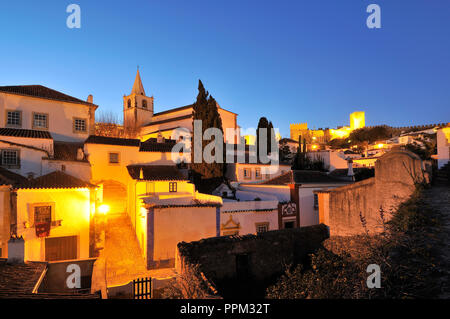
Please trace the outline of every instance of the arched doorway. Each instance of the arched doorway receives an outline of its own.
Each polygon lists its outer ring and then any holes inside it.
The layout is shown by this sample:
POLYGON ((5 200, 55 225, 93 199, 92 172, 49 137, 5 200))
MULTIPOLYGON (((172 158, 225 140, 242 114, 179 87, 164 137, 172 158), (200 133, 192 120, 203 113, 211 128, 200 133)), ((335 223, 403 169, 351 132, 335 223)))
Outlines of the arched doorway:
POLYGON ((110 212, 114 214, 125 214, 127 211, 127 187, 123 184, 119 182, 111 180, 103 181, 103 202, 110 206, 110 212))

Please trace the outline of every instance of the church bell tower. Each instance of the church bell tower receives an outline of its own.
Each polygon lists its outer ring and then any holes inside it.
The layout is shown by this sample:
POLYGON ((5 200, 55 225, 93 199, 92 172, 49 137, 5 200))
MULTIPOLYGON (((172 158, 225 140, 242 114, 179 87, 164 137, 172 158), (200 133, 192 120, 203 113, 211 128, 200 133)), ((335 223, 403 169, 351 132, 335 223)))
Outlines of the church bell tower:
POLYGON ((134 83, 130 95, 123 97, 124 127, 126 132, 130 134, 138 134, 141 127, 146 124, 150 123, 153 115, 154 105, 154 98, 146 96, 141 79, 140 74, 138 69, 134 83))

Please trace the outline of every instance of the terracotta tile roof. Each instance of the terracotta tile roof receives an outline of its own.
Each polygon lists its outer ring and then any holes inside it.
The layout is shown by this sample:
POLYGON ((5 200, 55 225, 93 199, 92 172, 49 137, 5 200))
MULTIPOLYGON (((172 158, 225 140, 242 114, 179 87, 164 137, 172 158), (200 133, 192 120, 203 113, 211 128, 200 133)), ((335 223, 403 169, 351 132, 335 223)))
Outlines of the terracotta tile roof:
POLYGON ((0 92, 21 95, 36 97, 51 100, 61 101, 66 102, 80 104, 97 107, 97 105, 76 98, 65 94, 41 85, 24 85, 20 86, 0 86, 0 92))
POLYGON ((28 299, 51 300, 58 299, 56 300, 65 299, 77 299, 75 300, 82 299, 82 300, 89 299, 101 299, 101 295, 98 293, 91 294, 89 293, 72 293, 74 294, 66 293, 19 293, 9 292, 2 293, 0 290, 0 299, 28 299))
POLYGON ((26 262, 22 264, 8 264, 6 259, 0 259, 0 299, 4 296, 14 297, 18 295, 31 294, 47 265, 45 262, 26 262))
POLYGON ((23 183, 15 188, 22 189, 38 189, 61 188, 91 188, 96 186, 94 185, 79 179, 60 171, 55 171, 50 173, 34 179, 29 180, 23 183))
POLYGON ((30 138, 52 139, 52 138, 51 134, 47 131, 35 130, 26 129, 8 128, 0 128, 0 135, 5 136, 23 137, 28 138, 30 138))
POLYGON ((293 184, 294 182, 293 175, 292 171, 289 171, 289 172, 268 180, 261 183, 259 184, 266 185, 282 185, 293 184))
POLYGON ((134 179, 139 179, 140 175, 141 168, 142 168, 144 180, 155 181, 177 180, 180 181, 186 179, 176 166, 162 165, 128 165, 127 168, 130 176, 134 179))
POLYGON ((171 109, 164 111, 156 113, 155 112, 153 116, 157 116, 165 114, 167 114, 179 111, 186 109, 193 108, 193 104, 189 104, 191 105, 188 105, 171 109))
POLYGON ((284 185, 296 183, 298 184, 313 183, 345 183, 347 182, 333 176, 331 176, 324 172, 308 170, 296 170, 294 171, 290 171, 284 174, 278 176, 269 180, 268 180, 258 184, 263 185, 284 185))
POLYGON ((306 183, 343 183, 343 181, 339 179, 329 175, 327 173, 318 171, 306 170, 294 170, 293 173, 294 181, 301 184, 306 183))
POLYGON ((7 169, 0 167, 0 185, 10 185, 15 186, 20 185, 28 181, 28 179, 7 169))
POLYGON ((69 142, 56 142, 55 140, 54 145, 54 155, 52 159, 54 160, 67 161, 77 161, 88 162, 85 158, 85 157, 81 160, 77 159, 78 150, 81 148, 83 151, 83 143, 69 142))
POLYGON ((156 138, 152 138, 142 143, 141 144, 139 150, 141 152, 171 152, 176 142, 175 140, 171 140, 167 139, 164 142, 160 143, 157 142, 156 138))
POLYGON ((145 125, 146 126, 152 126, 152 125, 168 123, 175 121, 192 118, 192 115, 190 114, 188 115, 187 115, 171 118, 157 121, 151 122, 145 125))
POLYGON ((88 137, 88 138, 85 142, 85 144, 102 144, 111 145, 130 146, 134 146, 136 147, 140 145, 140 140, 138 139, 134 139, 118 138, 112 137, 98 136, 92 135, 88 137))

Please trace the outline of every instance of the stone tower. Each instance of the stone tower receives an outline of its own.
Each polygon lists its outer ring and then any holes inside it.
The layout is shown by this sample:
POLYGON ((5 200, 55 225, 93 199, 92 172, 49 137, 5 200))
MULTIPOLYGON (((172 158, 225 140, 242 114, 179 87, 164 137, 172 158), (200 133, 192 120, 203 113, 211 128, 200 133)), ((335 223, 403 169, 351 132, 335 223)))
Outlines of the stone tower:
POLYGON ((365 127, 365 112, 361 111, 357 111, 350 114, 350 124, 351 130, 354 130, 365 127))
POLYGON ((141 126, 150 123, 153 115, 154 105, 154 98, 146 96, 142 83, 138 68, 134 83, 130 95, 123 97, 124 127, 126 132, 130 134, 138 134, 141 126))

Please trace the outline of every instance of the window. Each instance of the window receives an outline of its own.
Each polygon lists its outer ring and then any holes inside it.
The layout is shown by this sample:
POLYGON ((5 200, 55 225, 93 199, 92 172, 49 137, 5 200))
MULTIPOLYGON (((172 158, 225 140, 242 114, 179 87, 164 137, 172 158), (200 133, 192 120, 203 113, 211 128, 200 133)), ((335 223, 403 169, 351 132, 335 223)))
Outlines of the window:
POLYGON ((130 108, 131 108, 131 101, 129 98, 127 102, 127 107, 130 108))
POLYGON ((22 123, 22 119, 21 118, 22 112, 20 111, 7 111, 7 120, 6 125, 9 126, 18 126, 20 127, 22 123))
POLYGON ((269 223, 257 223, 256 226, 256 233, 260 233, 267 232, 269 229, 269 223))
POLYGON ((245 168, 244 169, 244 179, 251 179, 251 169, 245 168))
POLYGON ((314 194, 314 209, 316 209, 317 211, 318 207, 318 194, 314 194))
POLYGON ((295 221, 285 221, 284 224, 284 228, 286 229, 290 229, 295 227, 295 221))
POLYGON ((255 178, 257 179, 261 179, 261 170, 260 168, 256 168, 255 171, 255 178))
POLYGON ((33 113, 33 120, 32 127, 35 129, 48 129, 48 114, 42 113, 33 113))
POLYGON ((177 192, 177 183, 175 182, 169 182, 169 192, 177 192))
POLYGON ((119 162, 119 153, 109 153, 109 163, 112 164, 118 164, 119 162))
POLYGON ((73 128, 74 132, 85 132, 87 131, 86 126, 86 120, 84 119, 78 118, 74 118, 73 123, 73 128))
POLYGON ((52 219, 51 216, 51 212, 52 208, 53 207, 45 205, 47 206, 35 206, 34 209, 34 221, 35 225, 41 223, 51 223, 52 219))
POLYGON ((142 101, 142 106, 143 108, 147 108, 147 101, 145 100, 142 101))
POLYGON ((11 168, 16 167, 16 168, 20 167, 20 159, 19 152, 18 150, 4 149, 6 150, 1 150, 1 162, 2 166, 5 166, 11 168))

